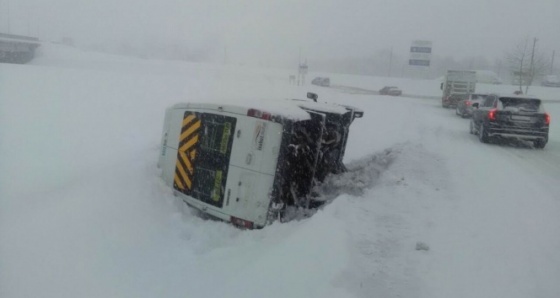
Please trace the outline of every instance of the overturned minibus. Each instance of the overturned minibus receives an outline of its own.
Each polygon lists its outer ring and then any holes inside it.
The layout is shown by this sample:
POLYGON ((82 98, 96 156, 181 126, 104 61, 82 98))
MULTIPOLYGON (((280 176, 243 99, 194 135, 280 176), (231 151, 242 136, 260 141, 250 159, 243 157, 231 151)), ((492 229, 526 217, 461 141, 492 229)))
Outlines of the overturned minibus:
POLYGON ((261 228, 275 220, 282 220, 286 209, 290 206, 300 208, 314 208, 320 205, 320 200, 315 200, 312 189, 324 180, 327 175, 340 173, 346 170, 342 162, 351 124, 355 118, 361 118, 364 112, 354 107, 315 102, 318 96, 310 92, 307 100, 285 100, 283 108, 269 107, 265 104, 179 103, 166 110, 158 165, 162 170, 162 178, 184 202, 208 215, 247 229, 261 228))

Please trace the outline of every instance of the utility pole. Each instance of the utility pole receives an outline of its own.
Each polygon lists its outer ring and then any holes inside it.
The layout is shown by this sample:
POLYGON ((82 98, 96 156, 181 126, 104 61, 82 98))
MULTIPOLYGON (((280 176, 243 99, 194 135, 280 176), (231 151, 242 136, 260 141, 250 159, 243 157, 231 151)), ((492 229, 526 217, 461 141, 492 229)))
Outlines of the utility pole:
POLYGON ((389 64, 388 76, 391 77, 392 60, 393 56, 393 47, 391 47, 390 55, 389 64))
POLYGON ((534 59, 535 49, 537 41, 537 38, 534 38, 533 41, 533 45, 531 55, 530 65, 530 69, 529 76, 530 74, 530 79, 526 86, 525 94, 527 94, 529 86, 532 84, 535 75, 534 64, 534 59))
POLYGON ((7 6, 7 32, 8 34, 11 33, 10 26, 10 0, 6 0, 7 6))
POLYGON ((303 85, 303 76, 304 67, 301 62, 301 46, 299 49, 298 66, 298 71, 297 84, 298 86, 303 85))
POLYGON ((26 11, 27 15, 27 35, 30 36, 31 36, 31 30, 30 19, 31 21, 30 14, 30 10, 28 6, 26 11))
POLYGON ((502 65, 502 61, 500 60, 498 60, 496 64, 497 72, 497 76, 500 77, 501 73, 502 65))
POLYGON ((553 50, 551 62, 551 69, 550 74, 553 74, 554 70, 554 62, 555 54, 555 50, 553 50))

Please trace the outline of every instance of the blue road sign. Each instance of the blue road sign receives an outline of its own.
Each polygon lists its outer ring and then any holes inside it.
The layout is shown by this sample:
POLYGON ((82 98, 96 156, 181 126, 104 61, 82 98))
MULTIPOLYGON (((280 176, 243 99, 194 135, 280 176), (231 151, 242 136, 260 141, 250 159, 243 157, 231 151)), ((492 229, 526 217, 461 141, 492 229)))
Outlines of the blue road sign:
POLYGON ((410 52, 413 53, 431 53, 431 47, 421 47, 413 46, 410 48, 410 52))

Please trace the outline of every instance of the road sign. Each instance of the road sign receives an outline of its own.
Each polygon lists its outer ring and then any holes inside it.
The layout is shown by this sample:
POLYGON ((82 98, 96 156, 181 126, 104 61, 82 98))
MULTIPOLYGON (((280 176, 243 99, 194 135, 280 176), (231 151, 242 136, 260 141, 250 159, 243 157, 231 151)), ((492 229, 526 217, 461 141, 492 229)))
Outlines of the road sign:
POLYGON ((411 53, 427 53, 431 54, 431 47, 422 47, 412 46, 410 50, 411 53))
POLYGON ((299 67, 299 73, 304 75, 307 74, 308 70, 308 68, 307 64, 300 64, 299 67))
POLYGON ((412 42, 410 49, 409 65, 416 66, 430 66, 431 55, 432 51, 432 41, 427 41, 417 40, 412 42))
POLYGON ((300 63, 298 69, 298 85, 304 85, 305 83, 305 76, 308 72, 308 66, 306 62, 304 64, 300 63))

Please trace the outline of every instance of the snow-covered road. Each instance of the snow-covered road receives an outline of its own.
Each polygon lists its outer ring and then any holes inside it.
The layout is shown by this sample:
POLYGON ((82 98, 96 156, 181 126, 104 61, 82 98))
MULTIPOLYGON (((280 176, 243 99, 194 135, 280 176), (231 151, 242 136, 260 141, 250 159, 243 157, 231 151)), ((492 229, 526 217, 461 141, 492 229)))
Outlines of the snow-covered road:
MULTIPOLYGON (((286 84, 289 72, 131 59, 51 47, 32 65, 0 65, 0 297, 431 297, 560 297, 560 112, 560 104, 547 104, 552 119, 550 142, 543 151, 521 146, 484 145, 468 132, 468 122, 441 108, 437 100, 357 94, 312 86, 300 88, 286 84), (223 223, 203 220, 182 204, 160 180, 156 164, 164 108, 175 102, 217 96, 304 97, 306 91, 318 91, 321 100, 349 104, 362 108, 366 115, 353 123, 345 159, 350 168, 361 174, 341 176, 337 183, 349 186, 336 199, 309 219, 274 225, 255 231, 241 231, 223 223), (351 191, 355 185, 367 185, 358 192, 351 191)), ((397 79, 339 76, 340 84, 360 87, 367 81, 380 86, 397 79)), ((427 96, 435 92, 431 82, 401 80, 399 86, 427 96)), ((534 88, 548 97, 560 96, 560 90, 534 88)))

